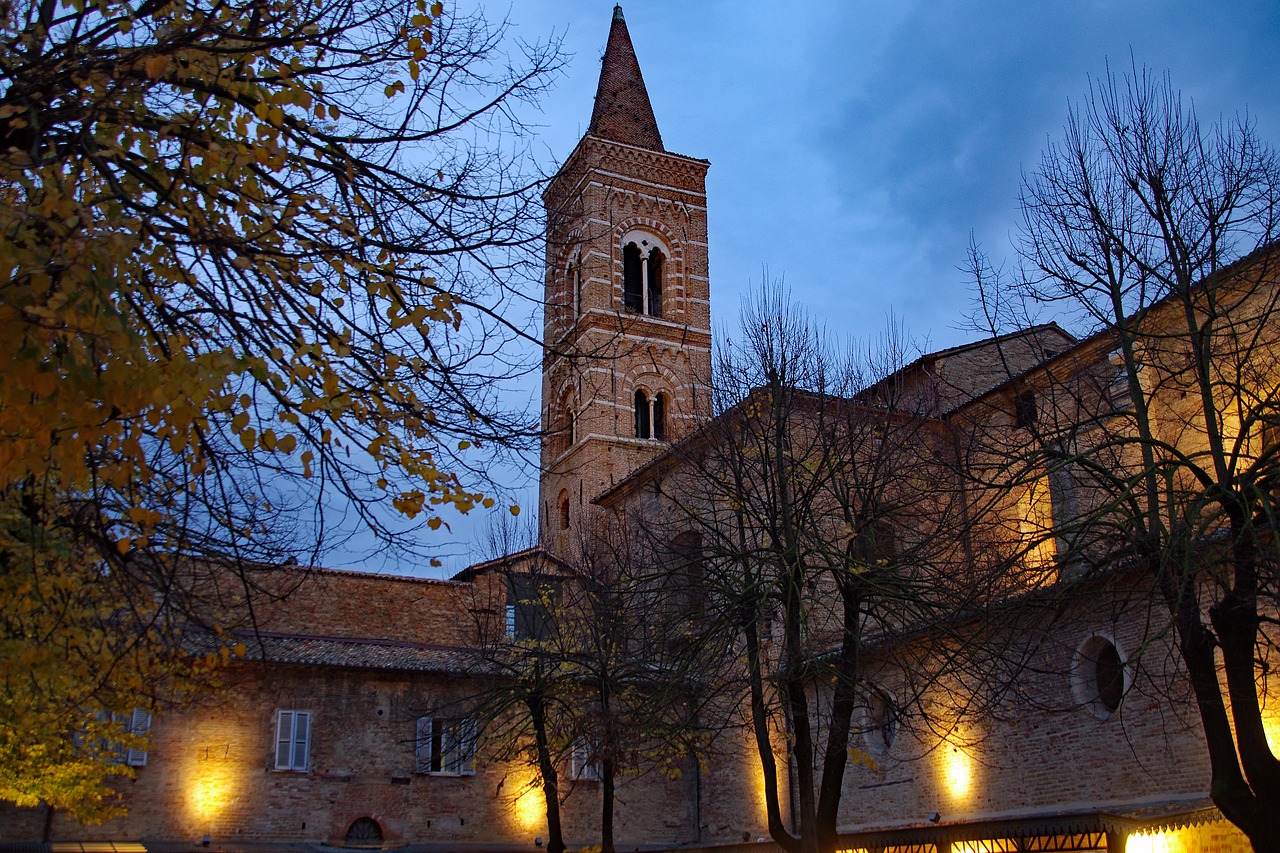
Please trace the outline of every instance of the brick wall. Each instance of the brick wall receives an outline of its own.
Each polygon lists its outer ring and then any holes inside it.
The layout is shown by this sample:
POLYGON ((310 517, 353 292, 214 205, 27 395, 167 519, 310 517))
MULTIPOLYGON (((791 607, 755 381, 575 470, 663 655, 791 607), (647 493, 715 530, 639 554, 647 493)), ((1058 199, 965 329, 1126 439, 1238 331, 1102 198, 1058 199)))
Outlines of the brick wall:
MULTIPOLYGON (((413 744, 416 718, 444 706, 443 716, 458 712, 470 685, 457 679, 315 667, 239 665, 228 676, 226 690, 196 708, 155 720, 147 766, 138 768, 136 778, 120 785, 130 816, 95 827, 80 826, 60 815, 53 823, 53 839, 197 841, 207 834, 220 843, 239 841, 339 841, 356 818, 370 817, 379 823, 387 840, 416 843, 498 841, 531 845, 535 836, 547 837, 540 791, 531 791, 528 767, 496 761, 483 747, 472 777, 416 774, 413 744), (306 773, 273 770, 276 714, 281 708, 311 712, 310 764, 306 773)), ((653 773, 620 781, 617 826, 620 843, 685 843, 691 840, 690 777, 672 780, 653 773)), ((563 783, 567 794, 563 807, 566 837, 581 845, 598 837, 600 797, 598 782, 563 783)), ((43 827, 44 810, 0 810, 0 841, 37 840, 43 827)))

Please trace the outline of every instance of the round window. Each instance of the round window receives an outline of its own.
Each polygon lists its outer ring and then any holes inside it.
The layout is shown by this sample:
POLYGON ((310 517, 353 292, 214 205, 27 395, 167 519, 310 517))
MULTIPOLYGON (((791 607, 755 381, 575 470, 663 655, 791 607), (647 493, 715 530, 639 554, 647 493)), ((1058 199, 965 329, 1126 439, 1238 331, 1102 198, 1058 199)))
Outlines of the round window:
POLYGON ((1077 653, 1072 681, 1076 700, 1101 719, 1107 719, 1119 709, 1128 686, 1128 672, 1122 655, 1112 640, 1103 636, 1095 635, 1088 638, 1080 647, 1077 653))
POLYGON ((865 740, 868 747, 875 752, 886 752, 892 745, 896 736, 898 724, 898 714, 892 698, 884 691, 875 689, 868 698, 868 705, 865 717, 865 740))

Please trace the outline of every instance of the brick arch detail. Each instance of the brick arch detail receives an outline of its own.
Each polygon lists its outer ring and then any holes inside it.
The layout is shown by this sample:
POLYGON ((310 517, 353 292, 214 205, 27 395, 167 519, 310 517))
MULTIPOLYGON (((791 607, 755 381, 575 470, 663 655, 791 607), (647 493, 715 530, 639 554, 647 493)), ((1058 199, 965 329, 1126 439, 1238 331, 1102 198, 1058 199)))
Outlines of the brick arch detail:
MULTIPOLYGON (((663 218, 638 212, 618 220, 612 223, 611 254, 613 261, 615 287, 621 287, 622 240, 631 231, 650 231, 662 241, 669 250, 668 288, 663 289, 664 319, 673 319, 665 315, 669 305, 673 315, 684 315, 688 314, 686 278, 685 248, 686 236, 668 220, 676 219, 677 210, 671 209, 666 211, 669 215, 663 218)), ((656 202, 670 208, 670 203, 663 200, 656 202)), ((633 200, 633 207, 640 207, 639 203, 633 200)))
MULTIPOLYGON (((671 348, 665 347, 657 350, 649 349, 650 359, 634 365, 624 373, 618 374, 623 409, 628 410, 632 407, 636 390, 643 390, 652 398, 653 393, 667 393, 669 407, 667 411, 670 426, 689 421, 694 415, 691 394, 692 383, 671 368, 684 360, 683 355, 671 348)), ((675 433, 681 433, 684 429, 676 428, 675 433)))
POLYGON ((682 266, 683 275, 683 240, 666 222, 653 216, 637 215, 632 215, 613 223, 613 241, 618 244, 620 249, 622 238, 629 232, 635 230, 650 231, 663 240, 671 252, 672 256, 670 260, 674 261, 678 258, 682 266))
POLYGON ((546 432, 543 440, 551 451, 549 455, 553 459, 571 447, 567 436, 561 431, 569 428, 573 419, 579 414, 578 389, 574 378, 571 374, 558 382, 550 398, 552 402, 545 414, 546 432))

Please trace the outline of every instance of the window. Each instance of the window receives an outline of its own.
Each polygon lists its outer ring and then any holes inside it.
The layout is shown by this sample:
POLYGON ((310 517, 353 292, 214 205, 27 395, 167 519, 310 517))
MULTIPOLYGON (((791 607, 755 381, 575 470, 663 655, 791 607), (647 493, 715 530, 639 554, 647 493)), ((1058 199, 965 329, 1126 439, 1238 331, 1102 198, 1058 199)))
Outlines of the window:
POLYGON ((475 775, 475 754, 477 738, 477 726, 475 720, 468 718, 449 718, 419 717, 416 724, 415 747, 415 768, 417 773, 445 775, 475 775))
MULTIPOLYGON (((149 735, 152 721, 152 715, 144 709, 134 709, 127 722, 126 729, 126 734, 141 736, 149 735)), ((142 749, 130 748, 125 751, 124 761, 128 766, 135 767, 147 766, 147 751, 142 749)))
MULTIPOLYGON (((1133 405, 1132 390, 1130 384, 1130 377, 1123 350, 1117 349, 1108 355, 1109 362, 1116 370, 1106 389, 1107 395, 1115 412, 1132 411, 1133 405)), ((1142 371, 1142 365, 1137 363, 1136 367, 1141 384, 1142 371)))
POLYGON ((623 250, 624 304, 624 310, 635 312, 642 312, 644 298, 642 285, 643 265, 640 249, 634 242, 628 242, 623 250))
MULTIPOLYGON (((118 726, 120 733, 126 736, 135 735, 141 737, 149 734, 152 722, 152 715, 144 709, 136 708, 129 714, 102 712, 95 715, 101 723, 115 722, 118 726)), ((142 767, 147 765, 148 750, 128 746, 123 742, 105 740, 98 740, 99 747, 105 752, 114 752, 113 762, 126 764, 131 767, 142 767)))
POLYGON ((898 714, 892 697, 883 690, 873 689, 868 698, 868 704, 865 719, 865 740, 871 750, 881 753, 885 752, 893 745, 898 725, 898 714))
POLYGON ((1262 438, 1261 443, 1261 451, 1264 456, 1269 455, 1273 457, 1280 452, 1280 422, 1269 419, 1263 422, 1261 434, 1262 438))
POLYGON ((874 566, 891 564, 898 555, 897 531, 888 518, 870 518, 856 521, 856 535, 851 544, 851 556, 862 564, 874 566))
POLYGON ((648 440, 651 436, 651 409, 648 398, 644 391, 637 390, 635 394, 635 434, 637 438, 648 440))
POLYGON ((574 285, 576 313, 580 316, 586 311, 584 301, 585 297, 584 282, 581 257, 574 266, 571 277, 574 285))
POLYGON ((639 244, 632 239, 623 246, 623 302, 625 310, 657 317, 662 316, 662 295, 664 275, 664 254, 658 246, 650 246, 650 239, 638 238, 639 244))
POLYGON ((1099 703, 1108 713, 1112 713, 1119 708, 1124 692, 1124 682, 1123 663, 1115 646, 1107 642, 1098 652, 1093 665, 1093 680, 1099 703))
POLYGON ((650 252, 647 259, 647 274, 644 313, 657 317, 662 317, 662 295, 663 257, 659 249, 655 247, 650 252))
POLYGON ((597 754, 598 750, 592 740, 588 738, 581 738, 573 744, 571 753, 570 774, 573 780, 600 782, 603 775, 601 763, 597 754))
POLYGON ((1018 427, 1029 428, 1036 424, 1038 416, 1036 396, 1033 391, 1018 393, 1015 399, 1015 419, 1018 427))
POLYGON ((1275 421, 1276 415, 1270 414, 1262 421, 1260 431, 1260 444, 1258 455, 1261 474, 1259 482, 1264 493, 1269 493, 1273 499, 1280 500, 1280 422, 1275 421))
POLYGON ((512 639, 527 640, 540 640, 549 638, 553 630, 552 614, 559 601, 559 583, 551 578, 522 574, 511 574, 507 580, 507 636, 512 639))
POLYGON ((1084 641, 1077 652, 1072 681, 1073 692, 1077 701, 1100 719, 1106 720, 1119 709, 1128 686, 1128 672, 1123 658, 1118 648, 1110 638, 1095 634, 1084 641))
POLYGON ((561 530, 565 530, 569 528, 570 522, 570 509, 569 496, 567 490, 562 489, 560 493, 558 501, 559 515, 559 525, 561 530))
POLYGON ((674 615, 677 619, 695 620, 703 613, 705 600, 704 555, 701 535, 695 531, 686 531, 677 535, 672 542, 673 570, 669 583, 675 611, 674 615))
POLYGON ((574 402, 572 394, 565 394, 558 405, 548 406, 546 416, 547 431, 545 437, 547 451, 550 458, 554 459, 568 451, 575 441, 576 419, 574 402))
POLYGON ((635 434, 637 438, 665 441, 665 411, 667 407, 667 395, 661 392, 657 393, 651 402, 645 391, 638 389, 635 393, 635 434))
POLYGON ((376 821, 368 817, 361 817, 353 821, 346 832, 344 842, 356 842, 356 847, 384 841, 381 827, 376 821))
POLYGON ((274 769, 285 771, 306 772, 308 768, 310 725, 310 712, 295 710, 281 710, 278 712, 274 769))

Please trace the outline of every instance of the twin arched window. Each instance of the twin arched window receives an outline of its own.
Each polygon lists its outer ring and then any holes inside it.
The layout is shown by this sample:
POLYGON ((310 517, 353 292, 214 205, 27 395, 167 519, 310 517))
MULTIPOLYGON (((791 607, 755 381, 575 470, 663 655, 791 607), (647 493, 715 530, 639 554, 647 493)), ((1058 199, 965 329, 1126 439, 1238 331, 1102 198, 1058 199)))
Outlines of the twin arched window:
POLYGON ((637 438, 665 441, 665 412, 667 400, 666 395, 660 392, 656 393, 651 400, 646 392, 638 389, 635 393, 635 434, 637 438))
MULTIPOLYGON (((657 246, 648 249, 647 254, 636 241, 628 241, 623 250, 624 308, 628 311, 641 313, 656 317, 662 317, 662 291, 664 256, 657 246)), ((648 240, 640 240, 644 244, 647 248, 648 240)))

